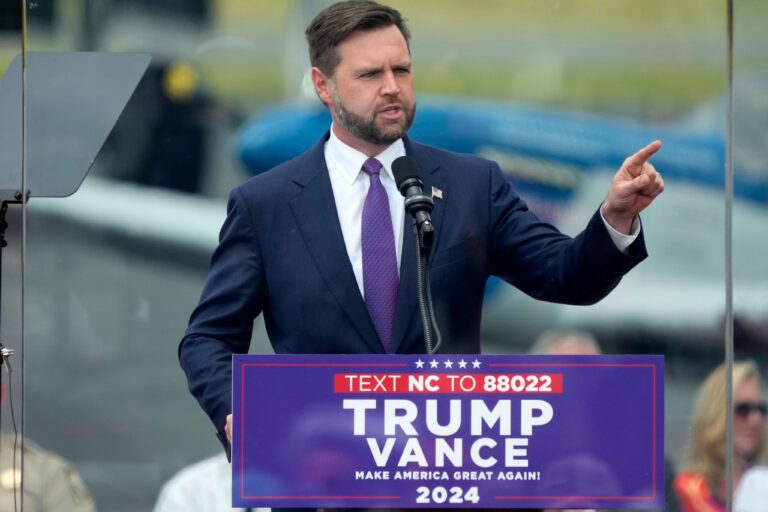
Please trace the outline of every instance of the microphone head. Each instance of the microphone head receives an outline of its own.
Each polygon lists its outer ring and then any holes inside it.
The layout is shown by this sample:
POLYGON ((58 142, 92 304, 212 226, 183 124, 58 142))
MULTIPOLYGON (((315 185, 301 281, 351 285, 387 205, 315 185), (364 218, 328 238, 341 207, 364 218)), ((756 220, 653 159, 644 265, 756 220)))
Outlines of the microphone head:
POLYGON ((409 156, 402 156, 394 160, 392 166, 392 171, 398 188, 404 195, 404 189, 415 184, 422 185, 423 183, 420 177, 420 173, 414 161, 409 156), (412 181, 416 179, 416 183, 412 181))

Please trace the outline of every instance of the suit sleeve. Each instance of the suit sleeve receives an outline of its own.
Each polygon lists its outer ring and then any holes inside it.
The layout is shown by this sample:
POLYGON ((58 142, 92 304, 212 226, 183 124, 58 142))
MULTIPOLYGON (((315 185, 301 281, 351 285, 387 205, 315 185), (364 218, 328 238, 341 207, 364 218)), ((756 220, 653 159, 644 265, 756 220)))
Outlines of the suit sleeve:
POLYGON ((246 202, 240 189, 235 189, 230 195, 227 217, 220 233, 219 244, 212 257, 209 273, 199 304, 192 313, 189 325, 179 347, 179 360, 187 376, 189 389, 211 419, 222 439, 227 415, 231 413, 231 356, 248 352, 255 317, 262 311, 266 294, 262 263, 258 243, 246 202))
POLYGON ((525 203, 514 191, 509 181, 500 170, 497 164, 492 163, 490 176, 491 272, 501 277, 527 294, 539 300, 578 305, 593 304, 607 295, 619 282, 622 276, 647 256, 645 249, 642 232, 625 255, 617 249, 603 223, 598 210, 592 217, 584 231, 574 238, 562 234, 553 226, 538 219, 525 203))

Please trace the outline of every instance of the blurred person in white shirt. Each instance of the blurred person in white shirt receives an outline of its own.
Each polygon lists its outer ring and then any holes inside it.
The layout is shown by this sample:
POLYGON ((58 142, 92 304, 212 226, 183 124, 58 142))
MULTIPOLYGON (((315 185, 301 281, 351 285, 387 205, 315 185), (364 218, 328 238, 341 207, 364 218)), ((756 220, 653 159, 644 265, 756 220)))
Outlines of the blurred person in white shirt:
POLYGON ((232 508, 231 504, 232 496, 232 485, 231 466, 227 460, 226 456, 223 452, 215 456, 203 460, 188 466, 181 470, 162 486, 153 512, 270 512, 267 508, 254 509, 232 508))

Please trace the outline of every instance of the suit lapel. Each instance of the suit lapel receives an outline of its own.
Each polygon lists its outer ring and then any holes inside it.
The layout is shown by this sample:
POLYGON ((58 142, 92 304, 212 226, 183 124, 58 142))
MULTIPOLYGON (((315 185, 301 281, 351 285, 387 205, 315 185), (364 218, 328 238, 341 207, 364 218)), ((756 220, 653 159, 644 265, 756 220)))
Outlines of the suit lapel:
POLYGON ((414 316, 414 311, 419 310, 416 298, 417 289, 416 284, 416 252, 412 218, 406 213, 404 220, 403 241, 400 268, 400 278, 392 337, 391 351, 397 354, 414 316))
POLYGON ((309 152, 303 160, 297 164, 301 169, 294 181, 300 188, 298 193, 290 201, 290 206, 306 244, 325 282, 361 336, 374 352, 383 353, 383 349, 362 298, 349 259, 338 219, 333 193, 324 157, 323 147, 327 134, 325 138, 309 152))
MULTIPOLYGON (((413 224, 412 217, 406 212, 404 220, 403 243, 400 270, 400 283, 393 331, 392 352, 396 354, 403 344, 411 324, 415 321, 419 321, 420 315, 417 298, 416 271, 416 246, 413 231, 413 224)), ((407 156, 411 157, 416 163, 424 183, 424 193, 432 196, 433 186, 441 192, 442 198, 434 197, 434 207, 431 216, 435 231, 432 253, 433 255, 438 244, 448 190, 445 182, 437 173, 440 164, 426 151, 422 149, 405 136, 404 141, 407 156)))

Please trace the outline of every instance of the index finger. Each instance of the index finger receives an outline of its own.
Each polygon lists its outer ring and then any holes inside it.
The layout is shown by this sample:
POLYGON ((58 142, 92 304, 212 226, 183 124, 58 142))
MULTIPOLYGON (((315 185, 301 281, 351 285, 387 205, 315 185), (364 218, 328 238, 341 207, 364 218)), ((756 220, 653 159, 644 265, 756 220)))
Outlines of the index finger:
POLYGON ((626 160, 626 164, 631 165, 635 165, 640 166, 644 164, 649 158, 659 150, 662 144, 660 140, 656 140, 651 143, 637 152, 631 156, 626 160))

